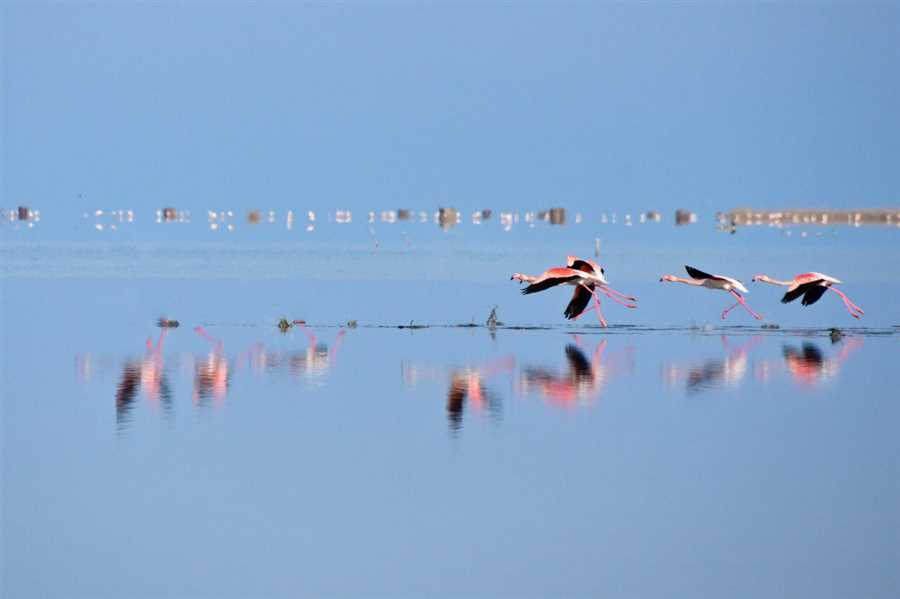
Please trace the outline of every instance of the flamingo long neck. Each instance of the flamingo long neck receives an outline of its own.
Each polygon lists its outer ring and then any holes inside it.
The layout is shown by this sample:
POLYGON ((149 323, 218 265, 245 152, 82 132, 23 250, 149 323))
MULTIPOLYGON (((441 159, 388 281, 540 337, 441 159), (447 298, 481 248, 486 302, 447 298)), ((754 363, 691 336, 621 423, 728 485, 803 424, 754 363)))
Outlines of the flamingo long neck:
POLYGON ((793 281, 786 281, 774 279, 764 275, 764 278, 758 278, 757 281, 762 282, 768 283, 774 285, 785 286, 789 286, 793 285, 793 281))
POLYGON ((670 281, 674 282, 678 282, 690 285, 697 286, 702 286, 704 281, 705 280, 699 279, 693 279, 683 278, 675 276, 672 276, 670 281))

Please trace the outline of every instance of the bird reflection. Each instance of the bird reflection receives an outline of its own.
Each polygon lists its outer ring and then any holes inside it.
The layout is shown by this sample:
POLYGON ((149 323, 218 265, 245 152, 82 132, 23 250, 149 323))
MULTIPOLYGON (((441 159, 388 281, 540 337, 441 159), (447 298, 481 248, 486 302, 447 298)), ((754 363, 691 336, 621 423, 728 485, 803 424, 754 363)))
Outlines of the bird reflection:
POLYGON ((227 360, 224 355, 224 345, 223 341, 212 336, 202 327, 198 326, 193 331, 211 344, 212 348, 205 358, 199 360, 195 363, 194 376, 193 401, 197 404, 205 404, 211 399, 217 404, 224 402, 230 382, 230 376, 231 370, 227 360))
POLYGON ((306 333, 309 342, 305 350, 293 352, 268 352, 262 343, 256 343, 230 360, 225 355, 223 341, 211 335, 202 327, 196 327, 195 332, 211 344, 210 353, 195 361, 194 391, 194 402, 202 404, 210 399, 217 405, 225 400, 234 373, 247 368, 255 374, 268 374, 286 368, 288 372, 296 378, 313 379, 320 377, 329 371, 334 365, 346 331, 341 329, 331 347, 320 342, 314 332, 303 324, 297 323, 306 333))
POLYGON ((140 360, 127 360, 123 365, 115 396, 116 414, 116 421, 119 428, 126 426, 129 421, 136 399, 138 390, 142 389, 147 400, 154 404, 161 405, 166 412, 170 414, 172 405, 171 393, 163 363, 163 346, 167 332, 164 327, 155 345, 150 337, 146 341, 146 355, 140 360))
MULTIPOLYGON (((502 418, 502 398, 487 387, 486 381, 500 373, 511 371, 515 364, 515 360, 511 355, 476 366, 454 369, 449 372, 450 381, 446 394, 446 413, 449 430, 455 434, 461 431, 466 410, 470 408, 475 413, 486 412, 493 420, 498 421, 502 418)), ((414 386, 421 382, 446 376, 446 370, 401 364, 402 376, 407 384, 414 386)))
POLYGON ((336 336, 334 343, 330 350, 327 345, 319 343, 314 331, 313 331, 301 323, 299 325, 307 335, 309 343, 305 352, 291 354, 289 358, 290 370, 293 375, 300 377, 310 377, 322 375, 330 369, 334 364, 343 339, 346 333, 345 329, 340 329, 336 336))
POLYGON ((860 336, 846 340, 837 356, 827 359, 818 345, 811 341, 804 341, 799 349, 795 346, 784 344, 782 350, 785 365, 790 375, 797 384, 804 387, 813 387, 836 376, 843 362, 864 343, 860 336))
POLYGON ((499 396, 488 390, 485 385, 485 380, 497 374, 511 370, 514 366, 515 360, 512 356, 489 362, 479 367, 454 370, 451 374, 451 379, 447 394, 447 403, 446 408, 448 423, 451 432, 456 433, 461 430, 463 422, 463 414, 467 403, 477 412, 486 411, 496 422, 502 418, 502 402, 499 396))
POLYGON ((580 337, 576 335, 574 344, 567 344, 564 351, 568 367, 563 373, 540 367, 529 367, 522 370, 519 381, 519 392, 526 393, 533 389, 538 390, 551 404, 567 407, 582 403, 590 403, 595 399, 612 376, 626 369, 630 371, 633 366, 630 350, 626 350, 625 369, 620 356, 608 356, 604 359, 608 340, 601 340, 593 350, 590 361, 580 346, 580 337))
POLYGON ((729 341, 728 337, 723 335, 720 340, 727 354, 724 359, 720 358, 710 359, 695 365, 684 367, 671 363, 664 364, 662 374, 663 380, 671 386, 677 384, 679 380, 686 379, 686 393, 691 394, 726 385, 736 385, 746 376, 749 352, 763 340, 763 336, 755 335, 734 348, 729 341))

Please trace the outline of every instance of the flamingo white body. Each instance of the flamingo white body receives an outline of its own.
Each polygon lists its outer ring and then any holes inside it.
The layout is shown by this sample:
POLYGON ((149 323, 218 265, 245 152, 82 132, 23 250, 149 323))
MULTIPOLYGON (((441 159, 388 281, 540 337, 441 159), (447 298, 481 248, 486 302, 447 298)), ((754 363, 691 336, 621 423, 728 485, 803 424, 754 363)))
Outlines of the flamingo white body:
POLYGON ((864 314, 863 310, 849 299, 844 293, 833 286, 843 282, 832 276, 817 272, 808 272, 799 274, 789 281, 775 279, 762 274, 754 276, 752 280, 782 286, 789 287, 782 299, 782 303, 789 303, 801 297, 801 304, 806 307, 817 302, 827 290, 831 289, 841 297, 848 311, 853 317, 858 319, 864 314))
POLYGON ((691 278, 689 279, 666 274, 660 278, 660 282, 676 282, 710 289, 726 291, 737 299, 737 303, 725 309, 720 318, 725 319, 730 311, 740 304, 757 320, 762 320, 762 316, 750 309, 739 292, 748 293, 749 291, 742 282, 734 278, 722 275, 709 274, 687 265, 685 268, 691 278))
POLYGON ((623 294, 610 288, 603 268, 592 260, 579 258, 571 255, 567 257, 566 267, 551 268, 538 276, 514 273, 510 279, 530 283, 522 290, 522 294, 529 294, 545 290, 561 284, 571 285, 575 287, 573 295, 564 312, 566 319, 576 319, 589 310, 596 308, 600 325, 606 328, 607 324, 601 312, 598 291, 617 302, 630 308, 636 308, 635 302, 637 298, 623 294), (592 297, 595 304, 593 308, 586 308, 592 297))

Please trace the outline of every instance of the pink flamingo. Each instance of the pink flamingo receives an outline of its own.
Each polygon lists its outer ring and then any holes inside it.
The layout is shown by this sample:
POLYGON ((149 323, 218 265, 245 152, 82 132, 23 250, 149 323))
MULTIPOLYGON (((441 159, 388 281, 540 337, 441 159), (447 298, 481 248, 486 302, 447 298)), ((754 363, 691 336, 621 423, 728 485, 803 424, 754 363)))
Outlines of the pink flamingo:
POLYGON ((567 256, 567 267, 550 268, 539 276, 526 275, 515 272, 510 279, 530 283, 522 291, 523 295, 539 292, 561 284, 573 285, 575 289, 572 297, 564 312, 565 318, 575 320, 585 312, 596 309, 600 326, 606 327, 607 323, 602 314, 598 291, 615 301, 629 308, 636 308, 638 305, 628 302, 636 302, 638 298, 623 294, 610 288, 605 277, 605 270, 592 260, 579 258, 575 256, 567 256), (592 297, 595 305, 591 308, 586 308, 592 297))
POLYGON ((818 272, 810 272, 796 275, 791 281, 784 281, 771 278, 766 275, 755 275, 752 280, 781 286, 787 286, 788 288, 781 301, 786 304, 791 302, 802 296, 801 305, 808 306, 816 303, 823 295, 829 289, 840 295, 848 311, 854 318, 858 319, 864 314, 863 310, 849 299, 844 293, 833 286, 842 282, 838 279, 818 272))
POLYGON ((725 319, 730 311, 738 305, 742 305, 752 316, 758 320, 762 320, 764 318, 752 310, 746 303, 741 295, 738 291, 748 293, 747 288, 738 280, 730 277, 719 275, 712 275, 686 265, 685 268, 691 279, 687 279, 670 275, 665 275, 660 278, 660 282, 678 282, 694 286, 699 286, 707 288, 727 291, 737 299, 737 303, 725 309, 722 313, 721 318, 725 319))

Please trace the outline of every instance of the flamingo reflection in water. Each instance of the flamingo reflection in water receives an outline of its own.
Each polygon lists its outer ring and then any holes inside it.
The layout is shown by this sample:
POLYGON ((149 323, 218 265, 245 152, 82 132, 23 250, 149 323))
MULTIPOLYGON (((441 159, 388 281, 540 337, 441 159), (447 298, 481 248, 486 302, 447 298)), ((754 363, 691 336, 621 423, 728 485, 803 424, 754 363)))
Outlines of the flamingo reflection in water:
POLYGON ((721 341, 723 348, 726 352, 725 358, 714 358, 695 365, 685 367, 672 363, 663 364, 662 375, 663 381, 671 387, 682 380, 686 380, 686 392, 691 394, 706 390, 710 388, 728 385, 735 386, 744 378, 748 370, 749 354, 764 338, 759 335, 755 335, 735 347, 729 340, 727 336, 723 335, 721 341))
POLYGON ((813 388, 835 377, 839 371, 841 366, 853 352, 863 345, 863 337, 854 337, 845 341, 836 356, 826 358, 818 345, 810 341, 804 341, 799 349, 792 345, 784 344, 782 348, 785 367, 795 383, 802 387, 813 388))
POLYGON ((289 359, 291 373, 296 376, 309 378, 321 376, 328 371, 334 364, 346 331, 342 327, 338 332, 331 348, 324 344, 320 344, 315 333, 304 324, 298 322, 297 325, 301 327, 308 338, 309 343, 305 352, 292 354, 289 359))
MULTIPOLYGON (((511 371, 515 365, 515 357, 507 356, 477 366, 452 369, 449 373, 449 383, 446 395, 446 414, 449 428, 452 433, 458 433, 462 428, 464 415, 468 405, 474 413, 486 413, 496 420, 502 418, 502 399, 486 386, 486 381, 498 374, 511 371)), ((409 385, 414 386, 425 380, 430 380, 447 377, 446 370, 401 364, 401 371, 404 381, 409 385)))
POLYGON ((212 349, 205 358, 197 361, 195 366, 194 401, 198 403, 210 397, 218 404, 225 399, 233 373, 249 368, 255 374, 269 373, 285 367, 296 377, 308 379, 315 378, 325 373, 334 365, 337 353, 346 332, 343 328, 338 332, 335 342, 331 348, 319 342, 314 332, 299 322, 309 340, 307 348, 300 352, 269 352, 262 343, 256 343, 229 361, 225 355, 223 341, 211 335, 202 327, 195 327, 195 332, 211 344, 212 349))
POLYGON ((117 385, 115 400, 117 425, 121 428, 129 421, 138 390, 142 390, 144 395, 151 405, 161 405, 167 413, 171 410, 171 393, 164 368, 163 357, 163 346, 168 329, 162 328, 160 335, 156 343, 149 336, 146 341, 146 352, 142 360, 128 360, 124 363, 121 376, 117 385))
POLYGON ((193 396, 194 404, 201 404, 211 397, 216 404, 221 404, 225 399, 230 380, 231 369, 224 355, 224 345, 223 341, 210 335, 202 326, 197 326, 193 331, 211 344, 212 348, 204 359, 198 360, 195 364, 193 396))
POLYGON ((565 350, 567 368, 563 373, 541 367, 529 367, 522 370, 518 384, 518 392, 523 395, 535 389, 553 405, 564 407, 572 407, 576 405, 592 403, 612 377, 623 372, 631 372, 633 368, 633 360, 630 348, 611 356, 606 355, 607 339, 601 341, 594 347, 590 361, 582 350, 580 335, 573 335, 575 343, 566 345, 565 350))

